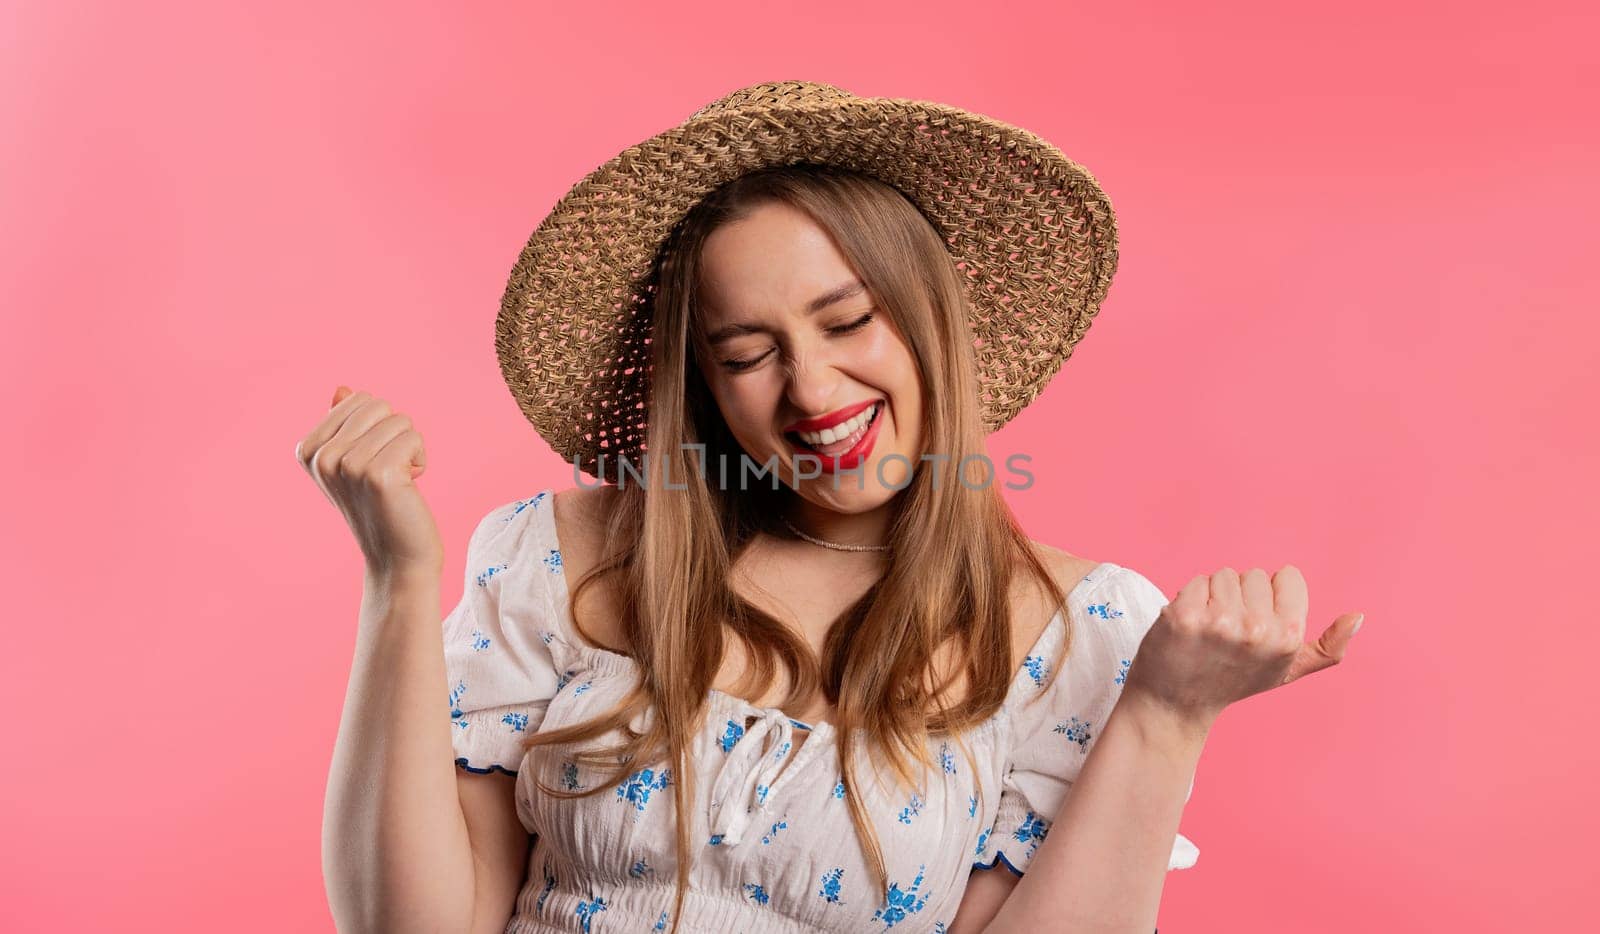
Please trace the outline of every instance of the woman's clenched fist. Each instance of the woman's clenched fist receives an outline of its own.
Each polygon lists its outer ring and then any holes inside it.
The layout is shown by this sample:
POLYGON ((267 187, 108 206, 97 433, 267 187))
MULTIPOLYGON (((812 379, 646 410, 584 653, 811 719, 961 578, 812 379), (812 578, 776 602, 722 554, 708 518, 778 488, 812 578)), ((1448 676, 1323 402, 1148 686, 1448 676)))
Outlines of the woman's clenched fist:
POLYGON ((353 392, 342 386, 335 392, 331 409, 296 446, 296 458, 326 496, 340 510, 356 538, 370 573, 387 576, 403 573, 438 574, 443 567, 443 549, 436 523, 414 480, 426 470, 426 455, 422 438, 407 415, 392 412, 389 404, 365 392, 353 392))

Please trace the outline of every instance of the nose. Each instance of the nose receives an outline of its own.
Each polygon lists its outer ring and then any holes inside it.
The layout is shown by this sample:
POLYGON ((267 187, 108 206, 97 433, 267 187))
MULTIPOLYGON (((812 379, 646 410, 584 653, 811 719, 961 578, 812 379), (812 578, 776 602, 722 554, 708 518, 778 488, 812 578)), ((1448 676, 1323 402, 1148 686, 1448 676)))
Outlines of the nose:
POLYGON ((815 354, 805 354, 793 361, 788 368, 786 394, 793 407, 805 418, 828 412, 837 398, 837 390, 840 380, 840 373, 824 358, 815 354))

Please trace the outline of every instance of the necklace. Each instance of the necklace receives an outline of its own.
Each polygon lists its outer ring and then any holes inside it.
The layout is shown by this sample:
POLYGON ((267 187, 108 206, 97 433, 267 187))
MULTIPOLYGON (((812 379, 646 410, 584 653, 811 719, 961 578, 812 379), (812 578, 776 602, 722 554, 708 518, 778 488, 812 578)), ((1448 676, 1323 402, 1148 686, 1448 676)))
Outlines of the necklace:
POLYGON ((795 526, 785 517, 783 520, 785 525, 794 533, 801 538, 811 543, 830 549, 851 552, 860 552, 877 551, 886 552, 890 550, 890 545, 856 545, 831 542, 814 537, 802 531, 795 526))

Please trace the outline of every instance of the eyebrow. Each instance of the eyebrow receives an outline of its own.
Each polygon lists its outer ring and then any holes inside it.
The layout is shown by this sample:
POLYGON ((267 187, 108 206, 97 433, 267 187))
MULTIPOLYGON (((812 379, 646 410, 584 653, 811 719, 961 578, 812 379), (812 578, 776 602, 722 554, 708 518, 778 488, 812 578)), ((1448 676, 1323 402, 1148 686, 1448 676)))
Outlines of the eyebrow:
MULTIPOLYGON (((829 306, 861 294, 865 291, 864 283, 857 279, 840 285, 811 300, 806 307, 806 314, 813 314, 829 306)), ((713 346, 740 335, 763 332, 766 328, 746 322, 732 322, 716 329, 706 336, 707 343, 713 346)))

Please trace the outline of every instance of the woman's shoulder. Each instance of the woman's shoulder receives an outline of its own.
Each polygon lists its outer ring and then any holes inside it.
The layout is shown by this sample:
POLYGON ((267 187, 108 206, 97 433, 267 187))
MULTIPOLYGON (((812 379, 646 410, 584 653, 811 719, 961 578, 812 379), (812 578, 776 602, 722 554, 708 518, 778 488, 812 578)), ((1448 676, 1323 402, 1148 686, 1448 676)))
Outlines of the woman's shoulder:
MULTIPOLYGON (((615 487, 604 484, 594 487, 575 487, 558 491, 553 496, 553 522, 568 580, 575 583, 606 557, 607 528, 619 495, 615 487)), ((582 619, 585 634, 599 638, 599 647, 619 652, 624 642, 620 630, 621 597, 616 589, 618 582, 615 575, 604 575, 583 591, 577 610, 582 619)))
MULTIPOLYGON (((1080 584, 1086 581, 1103 562, 1079 556, 1043 542, 1032 539, 1031 543, 1042 564, 1064 596, 1071 594, 1080 584)), ((1046 606, 1044 619, 1039 624, 1040 629, 1059 607, 1046 606)), ((1050 597, 1033 581, 1038 599, 1050 603, 1050 597)))
POLYGON ((619 498, 619 491, 609 483, 595 486, 578 486, 554 491, 553 496, 557 524, 562 531, 572 525, 574 532, 580 532, 597 522, 602 524, 619 498))
MULTIPOLYGON (((1033 574, 1016 574, 1011 583, 1011 669, 1019 670, 1060 613, 1066 613, 1065 607, 1057 604, 1033 574)), ((1030 541, 1036 556, 1065 598, 1100 562, 1092 561, 1040 541, 1030 541)))
POLYGON ((1042 561, 1065 596, 1078 595, 1072 602, 1088 614, 1103 617, 1107 612, 1132 611, 1134 616, 1146 622, 1168 602, 1165 592, 1153 581, 1135 568, 1113 561, 1084 559, 1040 542, 1033 542, 1042 561), (1103 605, 1110 601, 1111 609, 1107 610, 1103 605))
POLYGON ((555 491, 552 500, 552 518, 554 531, 569 567, 576 567, 580 572, 599 560, 606 538, 606 529, 618 496, 616 489, 608 484, 595 487, 576 487, 555 491))
POLYGON ((1043 542, 1034 540, 1030 542, 1055 581, 1065 592, 1069 592, 1103 562, 1081 557, 1043 542))

